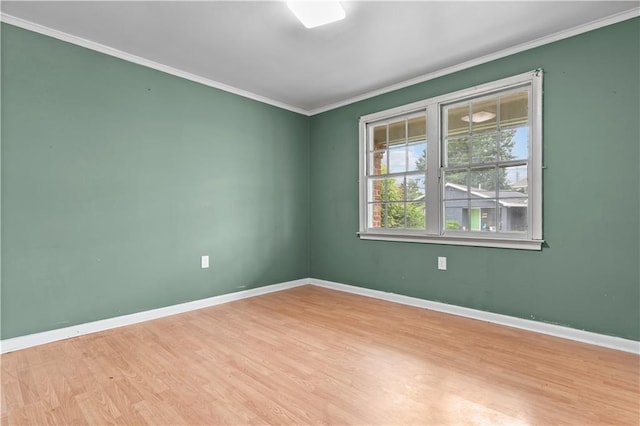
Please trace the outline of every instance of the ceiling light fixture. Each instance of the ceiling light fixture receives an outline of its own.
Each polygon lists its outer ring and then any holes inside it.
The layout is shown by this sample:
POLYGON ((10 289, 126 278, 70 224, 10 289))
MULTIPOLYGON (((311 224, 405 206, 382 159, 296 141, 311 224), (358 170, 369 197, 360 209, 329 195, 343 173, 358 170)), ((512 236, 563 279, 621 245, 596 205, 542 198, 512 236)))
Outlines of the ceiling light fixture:
MULTIPOLYGON (((471 121, 474 123, 481 123, 492 119, 496 117, 496 114, 490 112, 484 111, 480 111, 471 115, 471 121)), ((469 119, 470 120, 468 115, 461 117, 461 120, 465 122, 469 122, 469 119)))
POLYGON ((344 19, 346 15, 344 9, 338 1, 288 1, 287 6, 302 23, 307 28, 312 28, 344 19))

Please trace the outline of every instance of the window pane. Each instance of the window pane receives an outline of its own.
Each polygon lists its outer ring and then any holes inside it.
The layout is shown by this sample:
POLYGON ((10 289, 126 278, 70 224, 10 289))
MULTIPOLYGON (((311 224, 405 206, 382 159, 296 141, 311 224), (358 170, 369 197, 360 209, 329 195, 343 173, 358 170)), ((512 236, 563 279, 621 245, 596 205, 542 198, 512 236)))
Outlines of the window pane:
POLYGON ((400 144, 404 145, 406 142, 406 120, 402 120, 397 122, 391 123, 389 125, 389 146, 391 147, 395 145, 400 145, 400 144))
POLYGON ((445 199, 467 199, 470 195, 468 191, 467 182, 467 177, 468 173, 465 171, 457 171, 453 172, 445 172, 444 176, 445 186, 445 191, 444 195, 445 199))
POLYGON ((500 168, 500 198, 503 198, 511 196, 520 196, 517 194, 528 194, 527 165, 519 166, 504 167, 500 168), (503 191, 508 191, 516 194, 502 194, 503 191))
POLYGON ((520 125, 528 125, 528 91, 522 91, 500 97, 500 123, 501 127, 520 125))
POLYGON ((468 134, 470 130, 470 123, 468 119, 470 112, 470 107, 467 103, 466 105, 446 109, 447 121, 448 126, 447 129, 447 136, 452 136, 459 135, 468 134), (466 121, 462 120, 464 116, 468 117, 466 121))
POLYGON ((373 145, 369 146, 369 150, 381 150, 387 148, 387 125, 378 126, 373 128, 373 145))
POLYGON ((411 144, 407 146, 408 154, 408 171, 425 170, 426 168, 426 151, 427 147, 426 143, 419 143, 415 144, 411 144))
POLYGON ((378 203, 380 202, 387 201, 388 197, 387 192, 387 179, 369 179, 368 184, 368 195, 367 202, 374 202, 378 203))
POLYGON ((425 212, 425 202, 407 202, 406 205, 406 218, 407 222, 406 227, 410 229, 425 229, 426 222, 425 221, 426 217, 425 212))
POLYGON ((407 151, 405 145, 391 148, 389 150, 389 173, 398 173, 406 171, 406 157, 407 151))
POLYGON ((495 131, 497 124, 497 98, 492 98, 474 102, 471 106, 471 116, 467 115, 460 118, 467 122, 471 121, 471 127, 473 133, 488 131, 495 131))
POLYGON ((469 205, 467 200, 459 200, 457 201, 449 201, 445 202, 445 212, 444 231, 470 231, 469 216, 469 205))
POLYGON ((368 225, 367 223, 368 228, 383 228, 384 226, 383 218, 385 205, 378 203, 375 204, 369 204, 368 207, 368 225))
POLYGON ((405 177, 396 177, 392 178, 385 179, 386 193, 386 201, 404 201, 405 197, 405 177))
POLYGON ((462 138, 448 139, 446 142, 446 165, 451 167, 452 166, 461 166, 469 164, 469 152, 470 146, 468 137, 464 137, 462 138))
POLYGON ((496 176, 496 170, 494 166, 493 168, 472 169, 469 174, 469 185, 472 191, 487 197, 495 198, 496 196, 495 192, 497 187, 496 176))
POLYGON ((420 116, 408 120, 408 142, 425 141, 427 132, 426 123, 426 116, 420 116))
POLYGON ((529 127, 525 127, 520 127, 504 130, 500 132, 500 160, 528 159, 528 149, 529 127))
POLYGON ((496 209, 496 199, 491 199, 477 198, 471 200, 470 204, 471 206, 469 213, 470 219, 470 230, 474 231, 493 232, 498 232, 498 223, 496 209))
POLYGON ((369 154, 369 175, 379 175, 387 173, 387 151, 375 151, 369 154))
POLYGON ((410 201, 424 200, 425 196, 425 176, 408 176, 406 179, 406 199, 410 201))
POLYGON ((498 142, 496 133, 489 133, 487 134, 473 135, 471 146, 472 156, 471 163, 477 164, 480 163, 490 163, 498 161, 497 150, 498 142))
POLYGON ((500 200, 500 232, 527 232, 528 227, 527 210, 526 205, 522 205, 522 199, 507 199, 503 200, 500 200))
POLYGON ((385 228, 405 228, 405 205, 402 201, 402 203, 391 203, 387 204, 384 216, 386 223, 385 228))

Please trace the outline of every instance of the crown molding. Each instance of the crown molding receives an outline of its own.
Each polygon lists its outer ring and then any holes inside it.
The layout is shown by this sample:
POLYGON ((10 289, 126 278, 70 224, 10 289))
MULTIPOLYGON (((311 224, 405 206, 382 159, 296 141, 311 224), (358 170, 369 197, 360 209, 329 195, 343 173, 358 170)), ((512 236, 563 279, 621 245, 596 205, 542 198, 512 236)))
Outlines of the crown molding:
POLYGON ((307 116, 312 116, 360 101, 434 79, 479 65, 587 32, 640 16, 640 6, 632 9, 590 22, 487 55, 416 77, 337 102, 320 107, 308 110, 298 107, 222 83, 153 61, 98 43, 29 21, 4 13, 0 13, 0 21, 25 29, 125 60, 140 65, 154 69, 182 78, 260 102, 307 116))
POLYGON ((633 9, 606 17, 524 43, 493 53, 455 65, 429 73, 372 91, 341 101, 317 108, 309 110, 308 115, 312 116, 367 99, 437 78, 505 57, 587 32, 620 22, 640 16, 640 6, 633 9))
POLYGON ((304 115, 309 115, 308 111, 282 102, 241 89, 169 66, 98 43, 67 33, 29 21, 4 13, 0 13, 0 21, 11 25, 41 34, 95 51, 153 69, 207 86, 280 108, 304 115))

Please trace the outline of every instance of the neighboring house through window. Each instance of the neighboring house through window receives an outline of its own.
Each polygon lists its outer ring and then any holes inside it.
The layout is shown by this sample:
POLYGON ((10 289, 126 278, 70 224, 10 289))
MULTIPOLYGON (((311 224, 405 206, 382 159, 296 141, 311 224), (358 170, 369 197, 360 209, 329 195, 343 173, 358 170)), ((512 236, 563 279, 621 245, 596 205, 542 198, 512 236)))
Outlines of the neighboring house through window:
POLYGON ((367 239, 396 240, 435 243, 541 249, 542 236, 542 70, 535 71, 363 117, 360 121, 361 144, 360 167, 360 237, 367 239))

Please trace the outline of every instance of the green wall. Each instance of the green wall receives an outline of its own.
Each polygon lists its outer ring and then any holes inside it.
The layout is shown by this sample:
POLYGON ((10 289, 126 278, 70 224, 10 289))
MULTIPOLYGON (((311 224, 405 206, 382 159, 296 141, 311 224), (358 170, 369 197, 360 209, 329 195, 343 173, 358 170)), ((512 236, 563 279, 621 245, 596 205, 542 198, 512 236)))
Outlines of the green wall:
POLYGON ((639 139, 640 19, 633 19, 340 108, 311 118, 311 276, 324 279, 519 317, 533 319, 640 341, 639 229, 639 139), (544 68, 544 207, 544 238, 547 242, 541 252, 500 249, 359 240, 356 235, 358 227, 358 120, 360 116, 531 70, 538 67, 544 68), (437 256, 448 256, 448 271, 437 271, 437 256))
POLYGON ((29 32, 2 23, 2 95, 1 314, 3 339, 48 330, 308 276, 640 340, 639 242, 640 238, 639 19, 634 19, 308 118, 29 32), (538 68, 544 68, 544 142, 546 170, 544 176, 544 237, 547 242, 542 252, 358 240, 358 118, 363 115, 538 68), (436 271, 436 256, 448 256, 449 271, 436 271), (211 255, 211 269, 199 269, 201 254, 211 255))
POLYGON ((7 25, 2 23, 2 339, 23 335, 309 276, 308 234, 309 198, 309 118, 7 25), (200 255, 210 254, 211 269, 200 269, 200 255))

